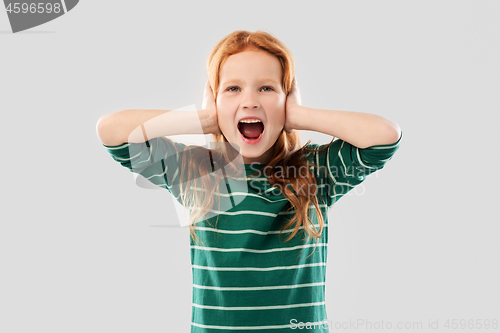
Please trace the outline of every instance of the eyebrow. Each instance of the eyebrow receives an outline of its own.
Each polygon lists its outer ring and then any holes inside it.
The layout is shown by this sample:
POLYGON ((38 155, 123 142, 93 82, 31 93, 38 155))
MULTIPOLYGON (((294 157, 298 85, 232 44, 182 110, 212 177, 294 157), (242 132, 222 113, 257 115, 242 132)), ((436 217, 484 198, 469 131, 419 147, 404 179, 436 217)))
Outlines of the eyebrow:
MULTIPOLYGON (((223 84, 238 83, 242 83, 243 81, 239 79, 230 79, 228 80, 220 83, 223 84)), ((263 79, 259 80, 259 82, 271 82, 278 85, 280 84, 274 79, 268 78, 263 79)))

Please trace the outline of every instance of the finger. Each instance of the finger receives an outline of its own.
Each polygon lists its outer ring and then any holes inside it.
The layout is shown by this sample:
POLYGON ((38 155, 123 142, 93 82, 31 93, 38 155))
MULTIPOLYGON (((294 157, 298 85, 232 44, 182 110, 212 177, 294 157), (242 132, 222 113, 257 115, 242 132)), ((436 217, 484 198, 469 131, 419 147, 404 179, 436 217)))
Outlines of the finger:
POLYGON ((209 82, 207 82, 206 91, 207 96, 210 101, 213 101, 214 99, 214 95, 213 91, 209 82))
POLYGON ((207 82, 206 82, 203 96, 202 109, 205 109, 207 105, 208 101, 209 94, 209 90, 208 90, 210 86, 209 87, 209 82, 207 79, 207 82))
POLYGON ((205 85, 204 94, 205 96, 208 95, 208 94, 210 87, 208 80, 205 85))
POLYGON ((297 101, 299 105, 303 104, 301 102, 301 97, 300 88, 298 84, 298 81, 296 77, 294 77, 295 85, 297 100, 297 101))
POLYGON ((211 88, 210 82, 207 80, 205 87, 203 100, 202 107, 204 109, 208 107, 210 107, 210 108, 215 106, 215 102, 213 92, 211 88))
POLYGON ((298 84, 295 76, 294 79, 292 81, 290 92, 292 92, 299 91, 297 90, 299 89, 298 84))

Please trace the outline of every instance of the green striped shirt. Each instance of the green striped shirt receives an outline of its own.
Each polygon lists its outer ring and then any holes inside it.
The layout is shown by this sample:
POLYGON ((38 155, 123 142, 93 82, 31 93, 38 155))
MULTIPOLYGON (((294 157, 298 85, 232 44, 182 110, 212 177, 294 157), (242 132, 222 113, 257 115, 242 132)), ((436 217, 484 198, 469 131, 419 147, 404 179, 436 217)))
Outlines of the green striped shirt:
MULTIPOLYGON (((289 242, 283 242, 294 228, 286 229, 280 236, 280 229, 286 221, 292 218, 295 212, 278 187, 272 187, 263 174, 252 175, 256 171, 262 171, 264 165, 244 164, 247 177, 235 178, 224 178, 217 196, 221 205, 214 206, 212 217, 196 223, 196 232, 203 244, 198 246, 191 238, 191 258, 193 282, 192 317, 191 333, 208 332, 293 332, 301 328, 311 332, 329 332, 325 302, 325 282, 328 236, 328 211, 334 203, 360 183, 370 174, 382 168, 399 148, 401 137, 395 144, 381 145, 360 149, 337 138, 328 149, 318 152, 306 152, 306 159, 317 166, 307 165, 315 174, 318 184, 316 193, 325 224, 320 239, 307 238, 303 228, 289 242)), ((161 137, 142 143, 127 143, 117 146, 104 146, 115 160, 132 171, 140 174, 153 183, 169 191, 181 204, 179 182, 181 157, 190 151, 184 144, 161 137)), ((319 225, 314 205, 310 205, 309 217, 319 231, 319 225)), ((327 145, 309 144, 308 148, 318 149, 327 145)), ((214 162, 213 166, 216 173, 224 170, 214 162)))

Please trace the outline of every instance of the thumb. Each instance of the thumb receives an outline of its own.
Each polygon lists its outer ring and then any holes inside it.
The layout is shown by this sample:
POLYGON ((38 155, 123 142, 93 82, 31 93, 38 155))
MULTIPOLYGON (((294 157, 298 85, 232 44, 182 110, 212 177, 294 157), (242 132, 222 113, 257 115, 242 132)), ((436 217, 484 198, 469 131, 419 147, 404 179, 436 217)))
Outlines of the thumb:
POLYGON ((204 110, 208 104, 211 98, 213 99, 212 90, 209 81, 207 80, 204 91, 202 107, 204 110))

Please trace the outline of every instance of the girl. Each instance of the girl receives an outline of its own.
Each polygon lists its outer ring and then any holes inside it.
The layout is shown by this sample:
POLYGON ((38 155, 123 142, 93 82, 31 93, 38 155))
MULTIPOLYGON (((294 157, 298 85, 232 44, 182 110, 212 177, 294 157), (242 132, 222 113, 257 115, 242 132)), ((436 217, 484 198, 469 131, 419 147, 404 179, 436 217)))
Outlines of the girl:
POLYGON ((355 112, 313 109, 301 105, 299 89, 295 76, 293 56, 284 44, 266 32, 235 31, 220 41, 210 54, 207 65, 209 79, 206 86, 202 111, 182 112, 158 110, 125 110, 102 117, 97 126, 99 137, 113 158, 132 171, 140 174, 153 183, 166 189, 190 212, 190 235, 193 291, 191 332, 284 332, 299 328, 309 328, 308 332, 329 332, 325 303, 325 281, 328 237, 327 213, 333 204, 372 173, 382 168, 398 149, 402 134, 398 125, 377 115, 355 112), (165 136, 181 134, 208 134, 212 134, 214 143, 213 149, 175 142, 165 136), (296 130, 315 131, 332 135, 332 142, 322 145, 307 143, 302 147, 296 130))

